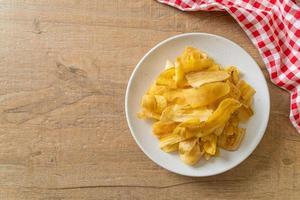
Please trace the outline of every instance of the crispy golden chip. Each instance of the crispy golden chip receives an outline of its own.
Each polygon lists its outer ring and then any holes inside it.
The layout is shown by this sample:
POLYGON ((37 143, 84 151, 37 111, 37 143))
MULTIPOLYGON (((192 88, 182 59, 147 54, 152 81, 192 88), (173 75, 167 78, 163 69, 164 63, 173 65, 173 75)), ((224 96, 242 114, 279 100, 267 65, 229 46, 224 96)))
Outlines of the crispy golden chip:
POLYGON ((202 139, 205 139, 203 140, 204 142, 203 147, 205 152, 210 155, 215 155, 217 147, 217 136, 213 134, 209 134, 211 135, 206 136, 202 139))
POLYGON ((199 119, 201 121, 206 121, 211 114, 212 114, 212 110, 211 109, 203 108, 197 108, 199 109, 187 110, 182 110, 177 112, 174 116, 173 121, 178 122, 182 122, 186 121, 190 119, 199 119))
POLYGON ((166 91, 163 95, 167 100, 170 104, 187 105, 187 104, 186 100, 182 94, 182 89, 179 89, 175 90, 174 89, 166 91))
POLYGON ((160 139, 160 148, 164 148, 164 147, 176 144, 186 139, 178 134, 172 133, 172 134, 167 136, 160 139))
POLYGON ((228 99, 223 100, 218 107, 212 114, 204 124, 201 128, 207 135, 211 133, 217 129, 225 125, 231 116, 233 112, 234 112, 242 105, 237 100, 230 98, 226 98, 228 99))
POLYGON ((199 160, 202 154, 200 150, 199 141, 199 139, 197 138, 191 138, 180 142, 179 145, 179 149, 178 149, 181 160, 187 164, 192 165, 196 164, 199 160))
POLYGON ((185 74, 183 70, 183 67, 180 61, 181 60, 177 60, 175 63, 175 74, 174 79, 177 87, 179 88, 184 86, 185 84, 186 86, 186 81, 185 74))
POLYGON ((230 87, 227 83, 219 82, 215 82, 217 83, 212 83, 204 85, 198 88, 194 88, 188 89, 183 90, 183 94, 185 99, 187 103, 193 107, 196 107, 205 106, 213 103, 230 92, 230 87))
POLYGON ((170 89, 168 86, 161 85, 157 85, 155 84, 151 86, 148 91, 147 94, 152 95, 162 95, 171 90, 170 89))
POLYGON ((174 110, 175 110, 177 105, 172 105, 168 106, 167 108, 165 108, 160 117, 160 121, 165 122, 167 122, 172 121, 172 120, 174 116, 174 110))
POLYGON ((160 74, 156 80, 156 84, 159 85, 163 85, 168 86, 173 88, 175 84, 175 80, 174 82, 173 78, 175 74, 175 68, 170 68, 168 69, 167 69, 160 74))
POLYGON ((185 128, 177 126, 173 131, 172 134, 168 135, 164 137, 160 138, 160 148, 162 149, 167 146, 169 146, 166 148, 170 148, 170 146, 192 137, 192 135, 188 135, 185 128))
POLYGON ((153 129, 153 133, 159 138, 165 137, 166 136, 172 133, 176 127, 177 127, 178 123, 172 122, 166 122, 158 121, 154 123, 153 123, 152 127, 153 129))
POLYGON ((161 148, 163 151, 167 153, 171 152, 178 151, 179 144, 177 142, 176 144, 170 145, 165 146, 161 148))
POLYGON ((230 75, 225 71, 199 71, 201 72, 190 73, 186 75, 186 78, 188 82, 193 88, 197 88, 205 84, 214 82, 223 81, 230 77, 230 75))
POLYGON ((160 119, 160 114, 167 106, 167 101, 163 96, 157 95, 151 95, 147 94, 142 97, 142 105, 143 111, 138 114, 138 117, 141 118, 147 118, 160 119))
POLYGON ((155 112, 158 113, 162 113, 162 112, 167 106, 167 101, 165 97, 160 95, 154 95, 156 104, 156 107, 155 112))
POLYGON ((251 108, 253 101, 253 97, 252 97, 247 100, 241 100, 241 103, 242 101, 244 105, 250 108, 251 108))
POLYGON ((224 125, 220 127, 216 129, 215 128, 214 134, 217 136, 221 135, 224 131, 225 125, 224 125))
POLYGON ((241 93, 238 87, 231 82, 229 81, 225 82, 228 84, 229 84, 230 88, 230 93, 229 91, 228 97, 233 98, 237 100, 239 100, 241 95, 241 93))
POLYGON ((186 152, 188 152, 192 150, 194 146, 198 145, 199 141, 199 139, 194 137, 195 138, 191 138, 183 141, 179 143, 179 153, 183 153, 182 154, 186 152))
POLYGON ((179 127, 190 128, 190 129, 194 128, 198 128, 202 123, 201 123, 200 119, 196 118, 192 118, 192 119, 187 120, 179 124, 179 127))
POLYGON ((137 116, 139 117, 137 118, 144 119, 153 119, 158 120, 160 119, 160 115, 156 113, 150 111, 146 109, 145 109, 141 112, 139 112, 137 116))
POLYGON ((162 121, 167 121, 182 122, 186 121, 190 119, 198 119, 201 121, 206 121, 208 117, 212 114, 212 110, 211 109, 203 108, 198 108, 194 109, 189 106, 173 105, 168 107, 163 111, 163 112, 160 119, 162 121))
POLYGON ((240 78, 240 72, 236 67, 230 66, 223 69, 220 65, 216 63, 204 53, 192 47, 187 47, 181 56, 179 56, 174 63, 167 61, 164 72, 160 73, 155 82, 148 90, 142 98, 141 104, 142 110, 138 113, 138 117, 142 119, 154 119, 155 121, 152 126, 153 133, 159 140, 159 145, 162 151, 167 152, 178 152, 181 160, 188 165, 193 165, 197 163, 202 156, 207 161, 213 156, 218 156, 220 148, 231 151, 237 150, 240 145, 246 130, 239 127, 239 122, 246 122, 253 114, 252 106, 253 96, 256 92, 250 85, 240 78))
POLYGON ((219 71, 220 69, 220 65, 219 65, 215 63, 209 67, 208 68, 203 70, 204 71, 219 71))
POLYGON ((244 101, 247 101, 252 98, 252 97, 255 93, 255 90, 247 83, 243 80, 240 80, 237 85, 237 86, 239 89, 241 93, 241 96, 244 101))
POLYGON ((231 118, 226 124, 224 128, 223 134, 226 136, 233 135, 236 128, 235 124, 232 123, 231 118))
POLYGON ((186 73, 198 71, 200 71, 204 69, 206 69, 212 66, 214 62, 213 61, 212 59, 207 57, 208 56, 202 53, 198 50, 194 48, 190 47, 187 47, 183 53, 179 58, 183 66, 183 71, 186 73))
POLYGON ((240 122, 244 122, 248 121, 250 117, 254 114, 252 109, 250 109, 252 108, 245 105, 242 105, 237 111, 237 116, 240 122))
POLYGON ((191 138, 195 136, 195 134, 194 134, 187 129, 187 128, 180 126, 180 124, 174 129, 173 134, 176 134, 180 136, 185 139, 187 139, 191 138))
POLYGON ((239 71, 236 67, 232 66, 228 66, 230 67, 226 67, 225 70, 229 73, 230 77, 230 80, 233 84, 237 84, 239 81, 239 71))
POLYGON ((232 135, 222 135, 219 137, 218 144, 220 147, 226 150, 233 151, 237 149, 240 145, 241 142, 243 138, 245 133, 245 129, 241 128, 236 128, 236 129, 232 135))
POLYGON ((156 100, 154 95, 144 95, 142 98, 142 106, 143 108, 151 111, 155 111, 157 106, 156 100))

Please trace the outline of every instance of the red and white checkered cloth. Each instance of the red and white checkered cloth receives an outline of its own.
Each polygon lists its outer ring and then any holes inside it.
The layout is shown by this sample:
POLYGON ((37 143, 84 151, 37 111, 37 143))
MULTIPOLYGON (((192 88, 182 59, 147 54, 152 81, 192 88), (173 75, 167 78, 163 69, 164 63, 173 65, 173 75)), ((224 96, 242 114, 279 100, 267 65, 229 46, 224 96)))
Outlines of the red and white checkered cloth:
POLYGON ((300 46, 300 9, 294 0, 289 0, 157 0, 160 2, 177 8, 184 11, 227 11, 240 25, 254 44, 258 49, 268 70, 272 82, 278 86, 290 92, 291 96, 290 111, 290 120, 300 134, 300 46))

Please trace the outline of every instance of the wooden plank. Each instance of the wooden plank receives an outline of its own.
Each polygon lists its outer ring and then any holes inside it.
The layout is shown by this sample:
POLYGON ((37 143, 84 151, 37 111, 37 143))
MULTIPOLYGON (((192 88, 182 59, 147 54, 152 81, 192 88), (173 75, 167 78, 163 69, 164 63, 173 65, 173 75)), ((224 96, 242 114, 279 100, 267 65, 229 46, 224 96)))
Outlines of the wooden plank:
POLYGON ((289 97, 287 93, 271 84, 259 54, 247 37, 233 19, 225 13, 217 12, 184 13, 151 0, 143 1, 128 0, 125 5, 124 1, 113 1, 43 0, 39 1, 29 0, 0 1, 0 100, 0 199, 190 199, 196 198, 213 199, 283 199, 296 199, 300 194, 299 145, 300 139, 288 119, 289 97), (259 146, 247 160, 233 170, 217 176, 205 178, 193 178, 176 175, 161 168, 147 158, 138 148, 130 134, 124 115, 124 98, 127 82, 134 67, 140 58, 154 45, 165 38, 184 32, 206 32, 224 36, 238 43, 250 53, 261 67, 267 79, 271 95, 271 111, 270 122, 265 136, 259 146))

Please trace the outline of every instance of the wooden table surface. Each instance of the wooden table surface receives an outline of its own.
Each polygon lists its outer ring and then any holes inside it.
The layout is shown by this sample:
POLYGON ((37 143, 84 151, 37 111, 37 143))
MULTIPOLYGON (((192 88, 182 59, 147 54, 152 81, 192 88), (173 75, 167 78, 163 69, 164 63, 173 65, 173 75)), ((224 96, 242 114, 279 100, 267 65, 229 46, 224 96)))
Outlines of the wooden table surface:
POLYGON ((300 137, 289 122, 289 94, 271 84, 262 60, 257 51, 239 26, 227 13, 211 12, 184 13, 151 0, 104 1, 98 0, 81 1, 77 0, 1 0, 0 5, 0 170, 0 199, 41 199, 45 200, 82 199, 210 199, 300 199, 300 137), (158 166, 146 157, 135 143, 128 128, 124 113, 124 96, 127 82, 137 62, 149 49, 159 42, 171 36, 187 32, 205 32, 223 36, 238 43, 250 53, 261 67, 267 80, 271 96, 271 110, 270 121, 264 138, 252 155, 236 168, 220 175, 204 178, 193 178, 181 176, 167 171, 158 166))

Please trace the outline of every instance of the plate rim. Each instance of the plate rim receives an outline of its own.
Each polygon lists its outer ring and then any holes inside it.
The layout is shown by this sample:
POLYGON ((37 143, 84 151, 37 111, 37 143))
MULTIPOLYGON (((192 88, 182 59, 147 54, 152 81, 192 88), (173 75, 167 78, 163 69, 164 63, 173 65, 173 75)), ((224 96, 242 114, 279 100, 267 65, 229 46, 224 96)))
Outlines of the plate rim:
POLYGON ((255 60, 246 50, 236 43, 222 36, 217 35, 208 33, 200 32, 193 32, 189 33, 178 34, 167 38, 158 43, 147 52, 139 61, 132 72, 127 84, 125 96, 125 113, 127 124, 130 130, 130 132, 136 143, 144 154, 151 160, 159 166, 168 171, 185 176, 194 177, 207 177, 216 175, 221 174, 234 168, 240 164, 248 158, 252 154, 259 144, 264 136, 269 122, 270 114, 270 95, 268 85, 265 77, 261 69, 255 60), (267 116, 266 123, 263 125, 262 132, 259 136, 257 144, 253 146, 245 157, 239 160, 232 166, 228 168, 223 169, 214 173, 210 173, 205 175, 201 175, 189 174, 182 172, 179 170, 172 170, 162 165, 154 159, 151 155, 147 153, 137 139, 134 133, 131 123, 129 119, 128 102, 128 97, 130 88, 132 84, 132 81, 136 75, 137 70, 147 57, 158 48, 168 42, 179 38, 189 36, 194 36, 192 35, 204 36, 215 37, 224 40, 241 49, 254 61, 259 70, 258 70, 262 76, 266 87, 267 95, 266 93, 267 105, 267 116))

